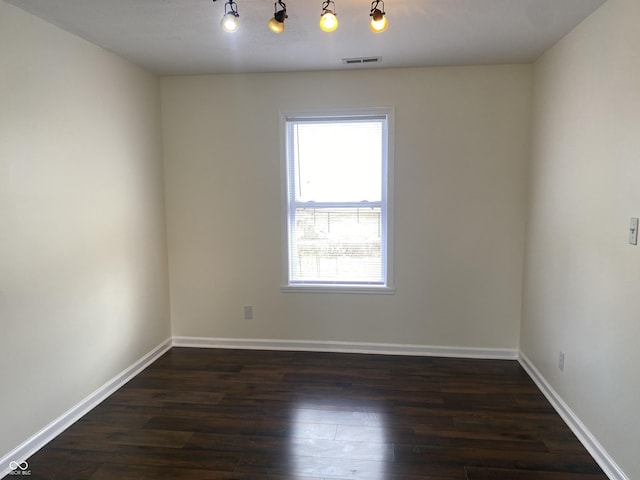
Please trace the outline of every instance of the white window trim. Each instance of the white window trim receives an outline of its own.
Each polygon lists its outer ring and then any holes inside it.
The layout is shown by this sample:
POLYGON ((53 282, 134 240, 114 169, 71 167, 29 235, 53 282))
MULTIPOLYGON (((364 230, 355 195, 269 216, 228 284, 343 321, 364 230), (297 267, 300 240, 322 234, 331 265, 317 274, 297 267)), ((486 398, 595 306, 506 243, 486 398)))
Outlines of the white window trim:
POLYGON ((394 215, 394 168, 395 160, 394 156, 395 134, 395 107, 373 107, 368 108, 280 111, 280 147, 281 169, 281 238, 282 278, 281 291, 288 293, 338 293, 361 294, 395 294, 394 271, 394 229, 393 225, 394 215), (385 261, 386 285, 315 284, 311 283, 299 284, 289 284, 289 224, 288 213, 289 201, 288 197, 287 154, 287 119, 291 117, 310 117, 351 116, 355 115, 387 115, 387 156, 386 189, 382 195, 386 195, 387 221, 385 261))

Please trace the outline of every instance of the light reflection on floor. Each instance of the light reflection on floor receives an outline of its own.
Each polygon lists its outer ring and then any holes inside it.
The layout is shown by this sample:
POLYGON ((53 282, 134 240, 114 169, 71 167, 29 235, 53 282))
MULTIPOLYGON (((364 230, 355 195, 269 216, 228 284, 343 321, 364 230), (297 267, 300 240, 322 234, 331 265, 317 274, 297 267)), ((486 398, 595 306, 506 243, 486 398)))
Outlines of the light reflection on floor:
POLYGON ((291 475, 313 478, 366 480, 382 480, 385 475, 385 463, 393 460, 394 453, 393 446, 387 439, 384 414, 364 405, 355 405, 349 408, 343 404, 339 406, 319 405, 305 403, 297 406, 293 414, 293 419, 290 446, 291 475))

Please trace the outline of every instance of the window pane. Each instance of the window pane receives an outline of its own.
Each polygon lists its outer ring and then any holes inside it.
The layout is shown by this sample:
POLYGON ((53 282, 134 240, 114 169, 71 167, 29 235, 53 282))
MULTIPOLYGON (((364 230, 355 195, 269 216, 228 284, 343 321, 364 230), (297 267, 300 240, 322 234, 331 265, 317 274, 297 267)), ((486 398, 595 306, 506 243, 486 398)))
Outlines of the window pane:
POLYGON ((333 207, 331 208, 296 208, 294 214, 290 256, 291 264, 291 282, 328 282, 380 284, 384 282, 382 255, 382 208, 353 208, 333 207))
POLYGON ((333 115, 296 114, 285 117, 286 173, 286 227, 287 249, 285 275, 285 284, 294 287, 352 287, 375 291, 391 288, 393 284, 389 237, 390 213, 389 179, 391 166, 389 156, 389 109, 368 109, 333 115))
POLYGON ((382 199, 381 179, 382 175, 382 120, 365 121, 361 120, 353 120, 329 123, 315 122, 293 123, 293 150, 295 175, 295 201, 306 202, 345 202, 378 201, 382 199))

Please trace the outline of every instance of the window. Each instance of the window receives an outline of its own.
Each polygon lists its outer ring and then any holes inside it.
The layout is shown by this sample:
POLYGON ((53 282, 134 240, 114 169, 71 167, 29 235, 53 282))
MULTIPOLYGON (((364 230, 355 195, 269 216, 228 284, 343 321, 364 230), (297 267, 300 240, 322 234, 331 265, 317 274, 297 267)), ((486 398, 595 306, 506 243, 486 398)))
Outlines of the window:
POLYGON ((345 114, 317 115, 283 114, 285 173, 285 229, 286 247, 285 290, 356 291, 391 292, 392 284, 390 218, 390 133, 392 110, 354 111, 345 114))

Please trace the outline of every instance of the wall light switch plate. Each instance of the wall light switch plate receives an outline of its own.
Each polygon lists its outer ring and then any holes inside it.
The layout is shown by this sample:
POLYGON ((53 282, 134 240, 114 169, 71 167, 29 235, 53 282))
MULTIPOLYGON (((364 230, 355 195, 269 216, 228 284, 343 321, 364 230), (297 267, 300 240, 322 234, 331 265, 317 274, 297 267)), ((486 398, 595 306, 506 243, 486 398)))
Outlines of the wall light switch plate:
POLYGON ((629 231, 629 243, 633 245, 637 245, 638 241, 638 233, 639 219, 634 217, 631 218, 631 219, 629 231))

